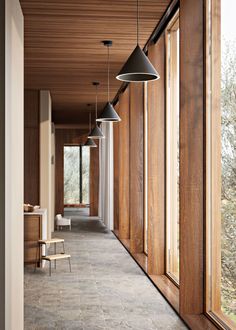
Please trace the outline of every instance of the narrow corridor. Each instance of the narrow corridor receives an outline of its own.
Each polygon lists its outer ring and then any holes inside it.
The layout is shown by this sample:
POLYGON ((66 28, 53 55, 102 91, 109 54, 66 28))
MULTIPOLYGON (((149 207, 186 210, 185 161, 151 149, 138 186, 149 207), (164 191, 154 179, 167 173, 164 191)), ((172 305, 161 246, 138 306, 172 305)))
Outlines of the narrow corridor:
POLYGON ((73 329, 94 330, 103 329, 112 330, 118 329, 122 330, 129 329, 141 330, 164 329, 185 329, 185 326, 173 310, 148 279, 113 234, 105 228, 101 221, 94 219, 83 220, 74 217, 72 224, 72 231, 56 232, 54 236, 65 238, 66 252, 71 253, 72 273, 69 273, 68 264, 65 260, 57 263, 57 269, 52 271, 52 277, 48 277, 48 265, 43 269, 38 269, 35 274, 31 268, 26 268, 25 273, 25 330, 42 329, 73 329))

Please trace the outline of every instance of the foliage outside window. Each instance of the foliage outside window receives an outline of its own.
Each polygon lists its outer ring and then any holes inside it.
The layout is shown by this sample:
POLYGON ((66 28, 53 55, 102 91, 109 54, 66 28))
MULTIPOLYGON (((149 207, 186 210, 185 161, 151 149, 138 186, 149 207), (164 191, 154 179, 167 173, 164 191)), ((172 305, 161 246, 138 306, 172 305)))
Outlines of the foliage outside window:
POLYGON ((84 147, 80 146, 65 146, 64 149, 64 205, 70 205, 89 204, 89 176, 90 156, 90 152, 89 148, 84 147))
POLYGON ((213 22, 209 19, 210 25, 209 32, 210 46, 210 81, 209 95, 212 95, 209 110, 208 125, 209 143, 207 152, 210 154, 208 164, 210 168, 208 177, 210 185, 209 194, 209 203, 208 207, 210 211, 208 219, 209 231, 208 241, 209 267, 209 274, 210 282, 209 287, 210 311, 231 328, 236 327, 236 26, 234 14, 236 10, 236 4, 235 0, 210 0, 209 5, 210 18, 213 17, 213 22), (214 73, 218 69, 214 67, 216 61, 214 57, 214 41, 219 43, 221 39, 221 65, 221 74, 218 78, 220 84, 221 94, 219 99, 215 94, 215 80, 214 73), (214 9, 219 7, 221 22, 221 38, 215 38, 214 39, 216 25, 214 20, 219 20, 219 13, 214 9), (219 102, 215 107, 213 102, 219 102), (219 181, 218 185, 215 183, 219 181))

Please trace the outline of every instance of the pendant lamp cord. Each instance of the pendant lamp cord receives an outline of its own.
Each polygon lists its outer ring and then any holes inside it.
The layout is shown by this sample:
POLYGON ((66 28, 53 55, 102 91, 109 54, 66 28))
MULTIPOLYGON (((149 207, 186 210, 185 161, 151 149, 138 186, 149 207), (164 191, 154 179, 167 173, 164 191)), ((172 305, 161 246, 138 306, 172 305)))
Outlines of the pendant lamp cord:
POLYGON ((137 18, 136 16, 137 22, 137 44, 139 44, 139 0, 137 0, 137 18))
POLYGON ((110 99, 110 83, 109 79, 110 73, 110 55, 109 46, 107 47, 108 51, 107 59, 107 63, 108 73, 107 71, 108 79, 108 103, 110 99))

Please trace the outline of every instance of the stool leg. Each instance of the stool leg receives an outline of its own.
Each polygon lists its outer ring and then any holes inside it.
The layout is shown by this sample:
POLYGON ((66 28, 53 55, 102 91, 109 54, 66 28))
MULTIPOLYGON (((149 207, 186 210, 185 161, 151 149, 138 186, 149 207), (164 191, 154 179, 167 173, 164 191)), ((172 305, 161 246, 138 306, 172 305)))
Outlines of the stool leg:
POLYGON ((51 259, 49 262, 49 276, 51 276, 51 259))
POLYGON ((63 248, 63 254, 65 254, 65 247, 64 242, 62 242, 63 248))
POLYGON ((69 268, 71 273, 71 265, 70 258, 68 258, 69 264, 69 268))

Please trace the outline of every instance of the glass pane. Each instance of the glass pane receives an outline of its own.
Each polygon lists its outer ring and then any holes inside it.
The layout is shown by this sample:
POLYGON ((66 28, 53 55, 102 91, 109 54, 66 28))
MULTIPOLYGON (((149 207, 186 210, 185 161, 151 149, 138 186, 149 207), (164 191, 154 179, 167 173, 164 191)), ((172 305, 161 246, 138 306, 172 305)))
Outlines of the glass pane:
POLYGON ((84 147, 82 147, 82 203, 85 204, 89 204, 89 191, 90 165, 90 148, 84 147))
POLYGON ((236 0, 221 0, 221 38, 222 42, 221 47, 222 51, 221 58, 221 150, 222 176, 221 199, 221 306, 223 313, 236 322, 236 23, 235 19, 236 5, 236 0))
POLYGON ((167 35, 167 102, 166 125, 166 238, 167 246, 166 257, 167 261, 166 266, 167 267, 166 272, 177 282, 179 282, 179 28, 178 19, 168 28, 167 35))
POLYGON ((65 146, 64 149, 64 204, 68 204, 70 205, 75 204, 79 204, 80 202, 80 147, 78 146, 65 146))

